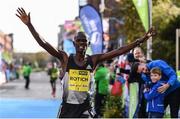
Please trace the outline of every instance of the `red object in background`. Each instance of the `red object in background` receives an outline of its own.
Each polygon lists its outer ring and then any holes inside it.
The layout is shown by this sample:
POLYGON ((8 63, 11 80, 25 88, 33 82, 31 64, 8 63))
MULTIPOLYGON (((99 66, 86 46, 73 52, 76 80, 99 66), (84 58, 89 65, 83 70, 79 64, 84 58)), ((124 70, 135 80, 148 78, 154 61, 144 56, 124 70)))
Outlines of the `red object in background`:
POLYGON ((120 81, 116 80, 115 81, 112 87, 111 91, 111 95, 116 96, 122 96, 122 85, 120 81))

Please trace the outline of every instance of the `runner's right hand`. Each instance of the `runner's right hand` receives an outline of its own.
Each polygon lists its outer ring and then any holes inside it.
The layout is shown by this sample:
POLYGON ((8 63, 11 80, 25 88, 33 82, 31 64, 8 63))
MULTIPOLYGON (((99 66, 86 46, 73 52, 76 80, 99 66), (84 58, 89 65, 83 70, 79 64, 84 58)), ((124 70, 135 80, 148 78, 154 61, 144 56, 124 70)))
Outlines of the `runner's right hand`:
POLYGON ((20 18, 23 23, 27 25, 31 22, 30 19, 30 13, 28 13, 28 16, 26 12, 23 8, 18 8, 17 11, 19 13, 15 15, 20 18))

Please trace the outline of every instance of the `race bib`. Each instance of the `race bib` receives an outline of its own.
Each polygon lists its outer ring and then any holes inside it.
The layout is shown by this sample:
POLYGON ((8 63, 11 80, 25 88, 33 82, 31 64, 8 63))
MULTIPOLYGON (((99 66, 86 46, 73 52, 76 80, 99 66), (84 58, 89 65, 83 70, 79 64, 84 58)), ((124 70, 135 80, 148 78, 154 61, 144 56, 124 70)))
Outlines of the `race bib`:
POLYGON ((90 75, 90 71, 86 70, 78 70, 70 69, 69 72, 69 84, 68 86, 69 90, 78 91, 88 91, 89 89, 90 75))

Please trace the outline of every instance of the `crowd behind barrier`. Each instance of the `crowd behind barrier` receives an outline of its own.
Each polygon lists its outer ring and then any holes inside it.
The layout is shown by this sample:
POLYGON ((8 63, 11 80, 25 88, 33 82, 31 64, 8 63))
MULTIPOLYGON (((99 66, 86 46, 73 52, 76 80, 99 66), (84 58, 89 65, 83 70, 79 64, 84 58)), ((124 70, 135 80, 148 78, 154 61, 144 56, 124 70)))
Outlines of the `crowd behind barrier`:
POLYGON ((21 68, 21 65, 14 64, 12 63, 8 63, 3 60, 1 60, 0 69, 0 85, 1 85, 8 82, 13 80, 18 79, 20 78, 21 70, 22 66, 21 68))

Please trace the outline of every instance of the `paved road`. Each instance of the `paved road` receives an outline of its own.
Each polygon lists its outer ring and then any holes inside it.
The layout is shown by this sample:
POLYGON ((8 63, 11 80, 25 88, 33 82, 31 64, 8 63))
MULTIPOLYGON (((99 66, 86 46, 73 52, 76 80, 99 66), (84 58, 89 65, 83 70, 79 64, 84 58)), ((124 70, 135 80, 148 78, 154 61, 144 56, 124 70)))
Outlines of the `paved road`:
MULTIPOLYGON (((22 77, 18 80, 14 80, 0 86, 0 98, 12 98, 29 99, 52 99, 51 93, 51 89, 49 81, 49 78, 46 72, 39 72, 35 73, 32 73, 30 77, 31 81, 30 84, 30 89, 28 90, 24 89, 24 86, 25 82, 23 78, 22 77)), ((57 84, 57 95, 55 99, 61 99, 62 92, 60 82, 58 79, 57 84)))
POLYGON ((58 79, 57 84, 57 95, 54 99, 51 95, 51 89, 49 81, 49 78, 46 72, 38 72, 36 73, 32 73, 31 76, 30 89, 26 90, 24 87, 25 82, 23 78, 16 80, 11 81, 0 86, 0 118, 55 118, 59 108, 59 106, 61 102, 61 98, 62 92, 60 82, 58 79))

